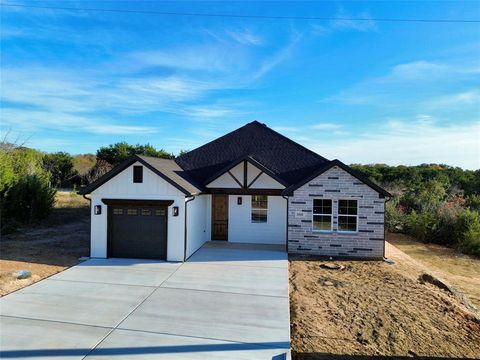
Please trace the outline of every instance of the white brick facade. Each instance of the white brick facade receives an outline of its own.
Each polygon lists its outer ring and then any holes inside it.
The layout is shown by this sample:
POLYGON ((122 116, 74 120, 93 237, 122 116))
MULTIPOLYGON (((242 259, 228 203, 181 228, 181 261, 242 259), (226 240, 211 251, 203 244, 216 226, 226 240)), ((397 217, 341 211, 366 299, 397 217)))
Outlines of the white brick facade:
POLYGON ((345 257, 382 258, 384 254, 384 211, 385 199, 380 196, 378 192, 368 186, 339 167, 335 166, 294 191, 293 196, 289 197, 288 210, 288 252, 293 253, 345 257), (338 231, 338 200, 347 200, 353 199, 358 201, 358 232, 352 233, 343 233, 338 231), (312 215, 313 211, 313 200, 317 199, 332 199, 332 231, 326 232, 313 231, 312 215))

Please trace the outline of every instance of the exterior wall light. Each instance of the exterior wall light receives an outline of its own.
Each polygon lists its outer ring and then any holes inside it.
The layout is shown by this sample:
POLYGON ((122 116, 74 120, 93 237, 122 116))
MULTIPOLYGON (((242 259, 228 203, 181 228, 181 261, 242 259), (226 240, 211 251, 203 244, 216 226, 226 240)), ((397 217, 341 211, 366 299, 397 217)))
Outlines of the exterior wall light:
POLYGON ((238 197, 237 200, 237 205, 242 205, 242 197, 238 197))
POLYGON ((172 209, 172 216, 174 216, 174 217, 179 215, 179 208, 178 206, 174 206, 172 209))
POLYGON ((94 215, 100 215, 102 212, 102 206, 100 205, 95 205, 94 208, 94 215))

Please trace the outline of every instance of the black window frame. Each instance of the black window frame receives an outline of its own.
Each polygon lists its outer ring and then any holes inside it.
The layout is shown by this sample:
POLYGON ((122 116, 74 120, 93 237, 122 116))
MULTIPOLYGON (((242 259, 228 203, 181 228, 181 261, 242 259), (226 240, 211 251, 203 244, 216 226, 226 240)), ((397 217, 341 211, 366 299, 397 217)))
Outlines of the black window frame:
POLYGON ((337 220, 337 231, 344 233, 358 233, 358 219, 359 201, 355 199, 338 199, 337 220), (355 224, 355 230, 343 230, 339 228, 345 223, 347 227, 352 224, 355 224), (356 203, 356 206, 351 206, 350 202, 356 203), (342 202, 347 202, 346 206, 342 206, 342 202))
POLYGON ((268 223, 268 195, 251 195, 251 223, 268 223), (263 199, 257 199, 261 197, 263 199))
POLYGON ((324 199, 317 198, 312 200, 312 228, 313 232, 333 232, 333 203, 332 199, 324 199), (330 229, 315 229, 315 217, 320 218, 330 217, 330 229), (315 205, 315 202, 321 202, 321 205, 315 205), (316 208, 320 208, 318 212, 316 214, 316 208), (324 204, 324 202, 330 202, 330 204, 324 204), (326 211, 326 210, 330 209, 330 212, 326 211))
POLYGON ((133 165, 133 183, 143 183, 143 166, 139 165, 135 165, 134 167, 133 165))

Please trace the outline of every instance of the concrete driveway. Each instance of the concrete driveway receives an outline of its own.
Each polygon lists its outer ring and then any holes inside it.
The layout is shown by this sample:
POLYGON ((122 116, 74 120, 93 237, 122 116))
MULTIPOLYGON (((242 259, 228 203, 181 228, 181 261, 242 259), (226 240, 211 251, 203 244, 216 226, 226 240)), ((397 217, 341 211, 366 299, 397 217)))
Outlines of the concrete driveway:
POLYGON ((0 299, 0 358, 63 359, 274 359, 286 359, 290 345, 287 255, 283 250, 272 246, 220 243, 207 243, 185 263, 171 263, 143 260, 119 259, 92 259, 0 299))

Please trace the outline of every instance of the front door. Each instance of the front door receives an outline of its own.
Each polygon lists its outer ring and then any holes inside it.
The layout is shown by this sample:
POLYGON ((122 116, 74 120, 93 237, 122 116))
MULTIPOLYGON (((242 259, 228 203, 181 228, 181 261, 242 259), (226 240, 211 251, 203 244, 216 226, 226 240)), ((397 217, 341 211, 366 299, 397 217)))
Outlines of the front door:
POLYGON ((214 194, 212 197, 212 240, 228 240, 228 195, 224 195, 214 194))

